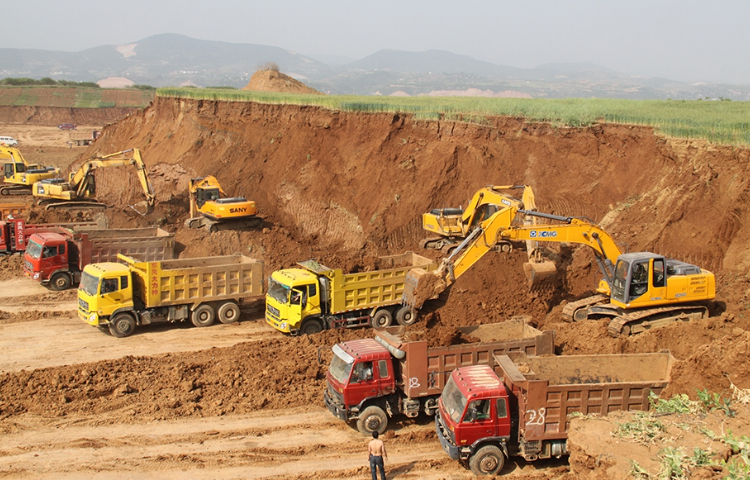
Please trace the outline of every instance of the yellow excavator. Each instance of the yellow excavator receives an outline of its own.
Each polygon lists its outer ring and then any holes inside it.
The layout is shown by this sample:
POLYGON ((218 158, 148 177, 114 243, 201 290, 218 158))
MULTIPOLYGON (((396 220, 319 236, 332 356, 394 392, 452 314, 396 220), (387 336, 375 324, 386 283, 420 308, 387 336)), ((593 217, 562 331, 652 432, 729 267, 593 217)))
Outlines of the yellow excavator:
POLYGON ((0 187, 0 195, 6 196, 13 195, 31 195, 33 184, 40 181, 59 177, 60 172, 59 168, 51 167, 28 163, 21 153, 17 148, 11 147, 4 144, 0 144, 0 161, 2 161, 4 168, 4 176, 3 183, 0 187))
POLYGON ((263 219, 257 216, 256 203, 241 196, 227 198, 216 177, 210 176, 191 179, 189 187, 190 207, 190 217, 185 222, 186 228, 206 228, 212 233, 225 228, 239 229, 244 228, 256 228, 263 224, 263 219))
POLYGON ((133 207, 138 212, 144 214, 143 209, 149 211, 155 203, 155 195, 148 176, 145 164, 138 149, 130 149, 103 156, 97 156, 82 164, 75 172, 71 172, 67 180, 62 178, 42 180, 33 185, 33 195, 42 203, 46 204, 46 209, 59 208, 88 208, 93 207, 106 208, 106 205, 95 200, 96 190, 94 171, 99 168, 126 166, 132 165, 136 168, 138 177, 144 192, 146 200, 133 207))
MULTIPOLYGON (((526 185, 518 185, 496 186, 490 185, 478 190, 471 199, 466 209, 460 208, 438 208, 422 215, 422 223, 423 229, 435 235, 421 240, 419 247, 440 250, 445 254, 450 254, 468 235, 479 223, 487 219, 500 210, 512 206, 528 210, 536 210, 535 198, 532 188, 526 185), (522 194, 520 199, 509 194, 513 190, 522 190, 522 194)), ((512 244, 506 240, 495 245, 494 249, 506 252, 512 251, 512 244)))
MULTIPOLYGON (((696 266, 649 252, 622 253, 610 235, 597 225, 587 220, 516 209, 512 207, 498 212, 478 225, 450 256, 443 260, 440 267, 432 273, 419 268, 411 270, 406 278, 403 299, 406 304, 417 310, 428 298, 433 298, 447 288, 488 252, 497 242, 529 240, 537 242, 563 242, 586 245, 593 250, 603 278, 599 283, 596 295, 566 304, 563 310, 564 316, 577 321, 589 319, 610 318, 608 333, 613 337, 638 333, 676 321, 708 317, 708 301, 715 298, 715 279, 713 273, 696 266), (517 226, 510 224, 518 213, 527 216, 534 216, 558 223, 517 226)), ((556 273, 554 263, 530 255, 530 261, 524 266, 527 276, 532 283, 543 280, 556 273)))

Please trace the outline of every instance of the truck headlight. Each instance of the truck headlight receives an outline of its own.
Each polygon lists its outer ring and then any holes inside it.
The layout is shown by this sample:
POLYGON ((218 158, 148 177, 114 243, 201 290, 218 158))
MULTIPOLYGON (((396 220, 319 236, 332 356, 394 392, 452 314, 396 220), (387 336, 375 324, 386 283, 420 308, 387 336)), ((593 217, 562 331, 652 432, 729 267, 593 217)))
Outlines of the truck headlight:
POLYGON ((97 319, 96 318, 97 314, 95 313, 91 313, 88 318, 89 323, 90 322, 92 322, 97 319))
POLYGON ((287 322, 283 322, 280 324, 280 328, 283 330, 286 330, 287 328, 287 322))
POLYGON ((40 278, 40 274, 41 273, 37 272, 33 274, 33 278, 34 280, 38 280, 40 278))

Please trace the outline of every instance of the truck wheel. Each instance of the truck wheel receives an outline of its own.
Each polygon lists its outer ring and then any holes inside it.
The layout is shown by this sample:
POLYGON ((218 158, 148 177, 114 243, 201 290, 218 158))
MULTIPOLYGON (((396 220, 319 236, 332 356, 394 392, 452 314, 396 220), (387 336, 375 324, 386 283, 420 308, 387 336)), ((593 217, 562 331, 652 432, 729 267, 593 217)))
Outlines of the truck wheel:
POLYGON ((391 312, 386 309, 381 309, 373 316, 371 320, 371 324, 373 328, 382 328, 390 326, 393 318, 391 312))
POLYGON ((236 303, 232 302, 226 302, 220 306, 217 312, 218 317, 221 323, 226 324, 230 324, 234 323, 239 319, 240 313, 240 308, 236 303))
POLYGON ((126 313, 120 313, 113 317, 109 324, 109 331, 114 337, 121 338, 126 337, 132 334, 136 326, 135 319, 130 315, 126 313))
POLYGON ((418 316, 414 310, 407 306, 403 306, 399 308, 396 314, 396 319, 399 324, 405 326, 409 326, 414 324, 418 320, 418 316))
POLYGON ((469 465, 473 473, 478 476, 496 475, 501 471, 504 465, 505 459, 503 452, 497 447, 493 445, 485 445, 478 450, 469 460, 469 465))
POLYGON ((358 417, 356 425, 359 432, 366 436, 371 436, 373 431, 378 431, 379 434, 383 434, 387 428, 388 420, 385 412, 378 406, 371 405, 363 410, 363 412, 358 417))
POLYGON ((215 317, 215 313, 213 308, 210 305, 205 304, 201 305, 192 312, 191 319, 192 323, 197 327, 203 327, 210 326, 214 321, 215 317))
POLYGON ((309 319, 304 322, 300 330, 300 334, 309 335, 318 333, 323 330, 323 326, 319 319, 309 319))
POLYGON ((50 283, 50 288, 55 291, 59 291, 68 289, 71 284, 71 280, 68 274, 64 273, 57 273, 52 276, 50 283))

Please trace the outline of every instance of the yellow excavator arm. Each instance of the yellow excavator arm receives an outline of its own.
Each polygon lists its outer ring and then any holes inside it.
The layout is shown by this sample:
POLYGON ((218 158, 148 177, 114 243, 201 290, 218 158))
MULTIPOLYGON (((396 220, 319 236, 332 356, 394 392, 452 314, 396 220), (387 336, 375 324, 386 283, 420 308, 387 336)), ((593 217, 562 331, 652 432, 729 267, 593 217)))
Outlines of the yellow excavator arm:
MULTIPOLYGON (((138 177, 146 199, 147 208, 152 207, 155 203, 154 191, 149 179, 145 165, 138 149, 131 149, 111 154, 92 158, 81 165, 76 171, 69 174, 67 183, 61 179, 36 182, 33 187, 33 195, 42 199, 54 199, 66 201, 68 206, 73 206, 73 202, 94 206, 105 206, 97 202, 81 202, 81 200, 93 197, 95 193, 94 170, 102 168, 133 165, 136 169, 138 177)), ((47 207, 66 206, 66 203, 58 203, 47 207)))
MULTIPOLYGON (((441 249, 444 253, 449 253, 481 222, 489 218, 497 211, 509 207, 514 206, 520 209, 536 210, 534 195, 532 188, 526 185, 509 185, 499 186, 489 185, 478 190, 472 197, 466 208, 446 208, 434 209, 422 215, 423 229, 437 236, 423 239, 420 243, 421 248, 441 249), (523 190, 522 194, 520 199, 512 195, 512 190, 523 190)), ((510 243, 502 250, 509 251, 510 243)))

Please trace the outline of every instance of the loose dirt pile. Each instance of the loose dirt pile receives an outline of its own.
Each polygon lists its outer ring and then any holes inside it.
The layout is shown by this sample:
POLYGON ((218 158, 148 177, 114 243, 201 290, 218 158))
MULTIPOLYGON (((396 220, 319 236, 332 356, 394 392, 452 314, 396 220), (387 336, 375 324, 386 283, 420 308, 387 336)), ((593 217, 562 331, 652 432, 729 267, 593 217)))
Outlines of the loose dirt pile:
POLYGON ((289 76, 275 70, 259 70, 252 75, 249 83, 241 90, 247 90, 264 91, 286 93, 313 94, 323 95, 322 93, 289 76))
POLYGON ((0 277, 5 278, 11 278, 21 276, 23 275, 23 256, 18 254, 7 256, 0 256, 0 277))

